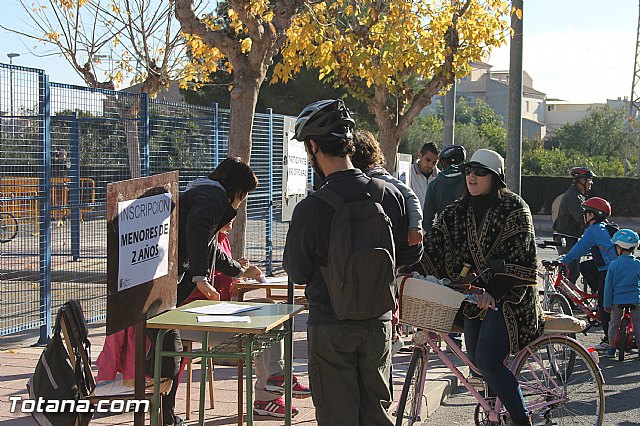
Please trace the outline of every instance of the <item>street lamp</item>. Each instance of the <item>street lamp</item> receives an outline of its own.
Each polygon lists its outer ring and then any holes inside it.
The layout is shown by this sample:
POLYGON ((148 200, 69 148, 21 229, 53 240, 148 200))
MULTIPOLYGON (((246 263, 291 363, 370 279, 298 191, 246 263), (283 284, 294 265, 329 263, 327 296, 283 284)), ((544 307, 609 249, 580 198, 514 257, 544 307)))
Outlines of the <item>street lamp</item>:
MULTIPOLYGON (((10 113, 13 118, 14 113, 13 100, 13 69, 11 66, 10 71, 10 113)), ((13 63, 13 58, 21 56, 19 55, 21 54, 12 52, 13 53, 8 53, 7 55, 10 61, 10 65, 14 64, 13 63)))

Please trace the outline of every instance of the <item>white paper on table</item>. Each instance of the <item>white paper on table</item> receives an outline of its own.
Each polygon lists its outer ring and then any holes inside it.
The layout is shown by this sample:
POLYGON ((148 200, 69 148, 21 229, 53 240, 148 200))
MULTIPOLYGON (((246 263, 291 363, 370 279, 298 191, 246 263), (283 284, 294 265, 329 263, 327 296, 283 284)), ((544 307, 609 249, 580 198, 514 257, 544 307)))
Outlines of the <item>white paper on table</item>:
POLYGON ((197 316, 197 320, 199 323, 218 322, 244 322, 248 323, 252 321, 249 316, 222 315, 205 315, 201 316, 197 316))
POLYGON ((195 308, 184 309, 183 312, 187 312, 199 314, 212 315, 231 315, 243 312, 254 310, 260 308, 257 306, 251 306, 234 304, 230 303, 223 302, 217 304, 204 306, 195 308))
POLYGON ((288 281, 288 276, 282 276, 280 277, 266 277, 266 281, 271 284, 286 284, 288 281))

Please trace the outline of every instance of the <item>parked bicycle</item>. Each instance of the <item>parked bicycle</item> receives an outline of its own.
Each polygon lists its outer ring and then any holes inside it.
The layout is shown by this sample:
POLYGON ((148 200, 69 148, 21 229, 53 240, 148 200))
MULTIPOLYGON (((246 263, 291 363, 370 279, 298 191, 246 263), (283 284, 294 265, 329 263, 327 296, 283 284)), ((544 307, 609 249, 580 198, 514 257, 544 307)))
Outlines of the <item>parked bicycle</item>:
MULTIPOLYGON (((512 358, 509 367, 519 382, 528 410, 532 416, 534 424, 562 424, 566 423, 577 424, 602 425, 604 414, 604 379, 596 361, 597 353, 591 354, 579 342, 565 334, 555 333, 550 322, 544 329, 551 331, 531 343, 512 358)), ((427 301, 421 309, 434 311, 433 315, 426 314, 420 317, 420 325, 411 320, 412 325, 424 328, 413 336, 413 352, 396 412, 396 426, 408 426, 422 422, 422 405, 430 352, 434 353, 449 368, 462 384, 478 402, 474 414, 475 425, 509 425, 509 414, 499 399, 490 396, 486 385, 482 395, 454 364, 452 358, 440 348, 431 333, 447 343, 448 348, 472 371, 480 377, 480 371, 448 335, 453 323, 457 306, 440 306, 442 291, 455 292, 421 279, 420 287, 425 288, 430 283, 429 289, 422 294, 431 299, 433 293, 439 293, 440 302, 427 301), (454 308, 453 315, 446 314, 454 308), (434 291, 434 286, 441 288, 434 291)), ((404 285, 401 281, 401 304, 404 285)), ((401 322, 406 321, 401 311, 401 322)), ((458 298, 458 308, 462 301, 458 298)), ((409 279, 404 277, 399 280, 409 279)))
POLYGON ((15 238, 17 234, 18 230, 18 222, 16 218, 12 213, 8 212, 0 212, 0 243, 8 242, 15 238))
MULTIPOLYGON (((543 298, 543 307, 548 310, 572 315, 572 309, 569 301, 571 301, 577 310, 585 315, 588 323, 585 333, 592 328, 600 325, 600 317, 597 302, 597 294, 589 293, 581 290, 573 283, 564 276, 562 270, 564 265, 558 260, 543 260, 542 265, 545 272, 539 272, 539 276, 543 279, 544 283, 543 298)), ((553 241, 543 241, 537 246, 543 248, 558 245, 553 241)))

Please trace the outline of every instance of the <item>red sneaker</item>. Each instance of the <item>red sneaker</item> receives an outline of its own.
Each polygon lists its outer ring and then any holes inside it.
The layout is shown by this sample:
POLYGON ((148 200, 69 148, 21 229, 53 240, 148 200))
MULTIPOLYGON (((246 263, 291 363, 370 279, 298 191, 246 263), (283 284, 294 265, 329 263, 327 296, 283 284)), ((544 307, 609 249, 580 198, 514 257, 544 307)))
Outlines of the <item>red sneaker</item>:
MULTIPOLYGON (((254 401, 253 411, 255 415, 266 416, 270 416, 280 418, 284 418, 286 410, 285 403, 282 397, 269 401, 254 401)), ((298 414, 299 410, 294 406, 292 406, 292 417, 298 414)))
MULTIPOLYGON (((284 393, 284 376, 282 375, 279 376, 275 375, 267 378, 267 384, 264 389, 271 392, 284 393)), ((296 376, 292 374, 292 396, 295 398, 300 398, 300 399, 309 397, 311 395, 310 388, 299 383, 296 376)))

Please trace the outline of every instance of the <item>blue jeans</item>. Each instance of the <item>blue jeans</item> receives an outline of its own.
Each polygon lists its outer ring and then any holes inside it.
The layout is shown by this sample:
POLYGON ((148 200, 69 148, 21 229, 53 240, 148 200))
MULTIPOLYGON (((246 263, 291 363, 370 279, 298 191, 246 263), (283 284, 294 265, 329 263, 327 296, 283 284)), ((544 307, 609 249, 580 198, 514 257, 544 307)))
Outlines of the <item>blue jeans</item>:
POLYGON ((501 307, 496 310, 489 309, 484 320, 464 318, 464 336, 468 357, 477 367, 480 371, 491 392, 497 396, 515 421, 523 421, 527 416, 526 405, 519 385, 513 373, 505 366, 504 361, 509 353, 509 339, 501 307))

